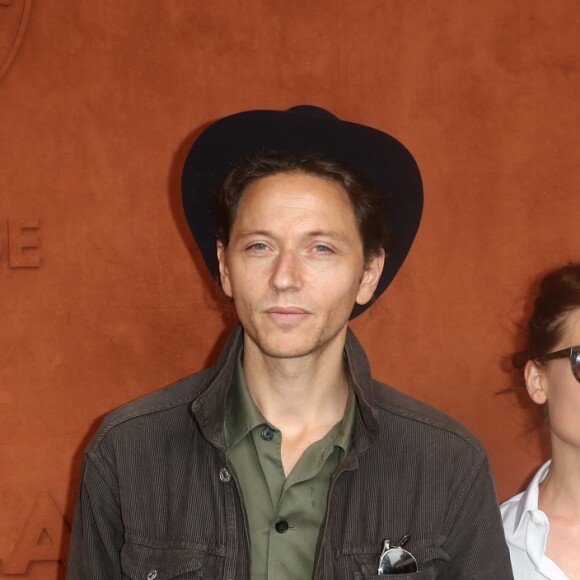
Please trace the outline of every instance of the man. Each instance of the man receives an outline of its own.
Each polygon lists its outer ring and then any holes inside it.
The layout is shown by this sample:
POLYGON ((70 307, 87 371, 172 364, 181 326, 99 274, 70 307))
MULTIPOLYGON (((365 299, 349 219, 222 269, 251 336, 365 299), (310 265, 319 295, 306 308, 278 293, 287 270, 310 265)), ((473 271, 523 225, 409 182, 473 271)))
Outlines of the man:
POLYGON ((293 580, 311 578, 331 580, 395 575, 412 578, 513 578, 486 454, 472 435, 448 417, 373 380, 364 352, 348 328, 349 318, 363 311, 386 288, 407 254, 418 227, 422 205, 422 182, 412 157, 400 143, 380 131, 340 120, 320 108, 306 106, 284 111, 251 111, 222 119, 205 130, 189 153, 183 176, 184 207, 188 221, 210 270, 218 275, 225 294, 232 299, 240 321, 215 366, 110 413, 86 451, 68 568, 68 579, 148 579, 184 578, 293 580))

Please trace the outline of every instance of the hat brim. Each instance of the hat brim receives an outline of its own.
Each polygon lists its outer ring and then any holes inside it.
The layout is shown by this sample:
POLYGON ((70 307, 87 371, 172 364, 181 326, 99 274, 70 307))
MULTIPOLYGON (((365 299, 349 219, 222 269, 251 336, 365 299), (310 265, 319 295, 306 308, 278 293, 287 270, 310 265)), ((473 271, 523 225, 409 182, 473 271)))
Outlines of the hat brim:
MULTIPOLYGON (((423 206, 423 190, 419 169, 410 152, 398 141, 386 133, 363 125, 341 120, 323 109, 311 106, 299 106, 286 111, 260 110, 243 112, 226 117, 210 125, 194 143, 187 157, 182 177, 182 198, 186 219, 210 271, 215 276, 218 271, 213 203, 216 195, 230 171, 241 161, 258 151, 281 151, 303 156, 318 155, 343 163, 372 183, 378 192, 385 196, 388 226, 394 238, 394 247, 387 257, 375 294, 376 299, 384 292, 399 270, 407 255, 418 230, 423 206)), ((356 317, 369 307, 369 303, 365 305, 355 305, 351 317, 356 317)))

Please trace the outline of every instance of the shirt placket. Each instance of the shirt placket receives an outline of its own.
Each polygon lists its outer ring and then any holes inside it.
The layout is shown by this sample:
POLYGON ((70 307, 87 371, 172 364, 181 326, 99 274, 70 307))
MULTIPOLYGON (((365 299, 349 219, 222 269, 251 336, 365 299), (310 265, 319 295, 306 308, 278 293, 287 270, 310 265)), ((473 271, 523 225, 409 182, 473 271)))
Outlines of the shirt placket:
MULTIPOLYGON (((284 563, 288 562, 288 544, 292 543, 292 550, 299 555, 303 552, 305 560, 312 549, 312 543, 316 541, 302 530, 314 528, 308 521, 308 506, 304 505, 304 498, 308 496, 308 489, 304 486, 311 486, 313 502, 320 500, 315 490, 315 480, 324 470, 323 479, 328 481, 338 462, 339 451, 330 444, 336 433, 332 434, 323 441, 317 442, 307 449, 289 476, 284 473, 281 457, 281 433, 267 425, 254 429, 252 434, 261 466, 263 475, 269 490, 273 508, 272 520, 269 527, 268 550, 268 578, 292 578, 292 570, 284 570, 284 563)), ((323 508, 317 512, 325 513, 323 508)), ((333 431, 338 432, 338 426, 333 431)), ((316 507, 313 503, 312 510, 316 507)))

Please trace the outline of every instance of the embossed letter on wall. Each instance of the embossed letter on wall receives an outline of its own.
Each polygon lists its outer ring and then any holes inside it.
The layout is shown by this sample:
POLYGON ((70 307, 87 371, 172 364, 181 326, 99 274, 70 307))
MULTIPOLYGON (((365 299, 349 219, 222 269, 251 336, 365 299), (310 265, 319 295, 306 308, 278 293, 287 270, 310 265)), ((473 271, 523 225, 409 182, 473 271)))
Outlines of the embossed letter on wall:
POLYGON ((0 0, 0 82, 12 63, 17 53, 25 33, 28 22, 32 0, 0 0))
POLYGON ((41 264, 42 258, 40 250, 40 241, 38 233, 40 228, 40 219, 31 217, 27 218, 7 219, 5 231, 0 231, 0 258, 6 251, 8 258, 7 263, 11 269, 30 268, 39 268, 41 264), (6 244, 3 243, 3 237, 6 241, 6 244))
POLYGON ((57 561, 64 564, 66 560, 65 550, 68 546, 70 538, 70 530, 50 495, 45 492, 40 492, 37 498, 3 570, 3 575, 19 575, 26 574, 28 566, 32 561, 57 561))
POLYGON ((40 221, 36 218, 27 218, 23 219, 8 219, 8 234, 9 264, 11 268, 39 268, 41 263, 41 258, 38 252, 39 240, 37 233, 40 226, 40 221))

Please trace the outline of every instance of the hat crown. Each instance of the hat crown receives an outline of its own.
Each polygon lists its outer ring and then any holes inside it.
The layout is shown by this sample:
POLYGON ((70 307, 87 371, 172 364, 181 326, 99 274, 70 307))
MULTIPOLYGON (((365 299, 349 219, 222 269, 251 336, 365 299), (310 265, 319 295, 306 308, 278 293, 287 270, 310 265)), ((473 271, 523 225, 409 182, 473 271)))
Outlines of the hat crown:
POLYGON ((330 112, 320 107, 312 105, 299 105, 291 108, 287 110, 287 112, 304 116, 331 119, 339 119, 330 112))

